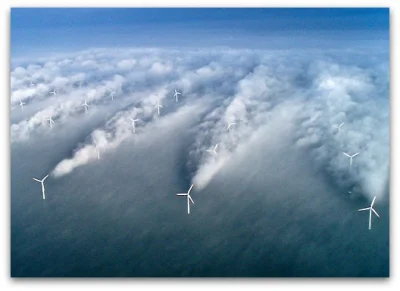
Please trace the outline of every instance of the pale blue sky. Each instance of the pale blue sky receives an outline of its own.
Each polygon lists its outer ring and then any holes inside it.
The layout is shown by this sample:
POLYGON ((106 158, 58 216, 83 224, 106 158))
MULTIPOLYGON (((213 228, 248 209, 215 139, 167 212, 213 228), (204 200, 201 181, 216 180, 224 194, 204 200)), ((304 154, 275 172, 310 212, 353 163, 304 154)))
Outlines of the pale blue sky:
POLYGON ((13 56, 17 56, 51 52, 63 52, 94 47, 136 46, 155 47, 199 47, 222 46, 260 48, 320 47, 320 48, 376 44, 382 40, 387 44, 389 33, 389 8, 361 8, 357 9, 345 8, 338 9, 308 8, 277 9, 265 8, 246 9, 240 8, 135 8, 13 8, 11 12, 11 50, 13 56))

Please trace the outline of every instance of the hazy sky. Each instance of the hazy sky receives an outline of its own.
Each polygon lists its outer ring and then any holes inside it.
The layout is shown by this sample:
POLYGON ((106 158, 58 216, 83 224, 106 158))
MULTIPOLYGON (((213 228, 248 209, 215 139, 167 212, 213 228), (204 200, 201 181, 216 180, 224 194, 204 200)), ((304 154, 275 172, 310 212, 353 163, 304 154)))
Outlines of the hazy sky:
POLYGON ((167 8, 129 9, 92 8, 82 9, 44 8, 29 9, 25 8, 13 8, 11 14, 11 47, 13 56, 36 55, 40 52, 63 52, 91 47, 139 46, 164 47, 197 47, 226 46, 248 48, 291 48, 296 47, 313 48, 317 47, 326 48, 350 46, 355 47, 371 46, 377 40, 388 40, 389 10, 384 8, 334 9, 263 9, 259 8, 249 9, 206 8, 200 9, 167 8))

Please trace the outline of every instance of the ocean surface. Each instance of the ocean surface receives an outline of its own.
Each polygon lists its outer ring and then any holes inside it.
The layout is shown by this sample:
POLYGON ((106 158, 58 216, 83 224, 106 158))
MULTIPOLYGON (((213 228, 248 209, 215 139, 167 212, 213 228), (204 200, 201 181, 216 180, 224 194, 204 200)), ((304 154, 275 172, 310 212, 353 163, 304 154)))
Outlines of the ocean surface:
POLYGON ((175 194, 189 189, 192 175, 188 166, 188 146, 193 142, 194 134, 190 129, 191 124, 180 124, 172 131, 155 130, 146 141, 127 139, 117 149, 105 153, 100 159, 77 168, 71 173, 59 178, 49 177, 45 183, 47 200, 42 200, 40 184, 31 179, 44 177, 64 157, 72 154, 71 149, 89 133, 83 128, 70 131, 69 135, 42 134, 34 136, 29 142, 11 144, 11 277, 385 277, 389 276, 389 202, 377 201, 375 208, 382 218, 373 217, 372 230, 368 230, 368 212, 358 213, 357 209, 369 206, 370 201, 363 197, 350 197, 347 189, 339 188, 324 170, 311 164, 303 149, 292 147, 289 136, 281 135, 278 143, 257 140, 251 141, 254 150, 245 153, 240 151, 218 172, 203 190, 193 188, 191 214, 187 214, 186 199, 175 194))

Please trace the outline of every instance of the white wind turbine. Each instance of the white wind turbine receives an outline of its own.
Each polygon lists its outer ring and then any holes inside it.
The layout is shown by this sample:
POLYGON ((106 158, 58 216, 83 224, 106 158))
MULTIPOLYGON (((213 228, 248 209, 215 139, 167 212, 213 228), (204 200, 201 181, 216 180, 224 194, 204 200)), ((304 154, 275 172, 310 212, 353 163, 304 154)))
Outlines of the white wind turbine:
POLYGON ((52 118, 51 115, 48 119, 47 117, 47 120, 49 123, 50 128, 52 129, 52 124, 54 124, 55 123, 52 118))
POLYGON ((57 95, 57 91, 55 88, 54 90, 50 92, 50 94, 55 95, 57 95))
POLYGON ((35 85, 32 81, 31 79, 30 81, 30 87, 34 87, 35 85))
POLYGON ((110 96, 112 100, 114 100, 114 96, 116 92, 111 90, 111 89, 108 88, 108 89, 110 92, 110 96))
POLYGON ((23 111, 23 107, 26 103, 22 101, 21 100, 19 106, 21 107, 21 111, 23 111))
POLYGON ((158 113, 159 116, 160 114, 160 108, 164 108, 162 107, 164 106, 160 105, 159 98, 157 101, 157 105, 156 105, 158 113))
POLYGON ((374 214, 380 218, 379 214, 377 213, 373 207, 374 203, 376 199, 376 195, 373 199, 371 204, 370 207, 365 208, 357 210, 360 211, 364 211, 369 210, 369 231, 371 228, 371 222, 372 216, 372 212, 374 212, 374 214))
POLYGON ((187 193, 179 193, 175 195, 180 196, 187 196, 187 209, 189 215, 190 213, 190 203, 191 201, 194 205, 194 202, 190 195, 190 193, 194 185, 192 184, 189 189, 187 193))
POLYGON ((336 125, 338 124, 333 125, 333 127, 337 128, 339 133, 341 128, 344 124, 344 122, 340 123, 342 124, 336 125))
POLYGON ((206 151, 210 153, 216 155, 217 155, 217 152, 216 151, 218 147, 218 143, 213 147, 215 148, 211 148, 206 151))
POLYGON ((176 98, 176 102, 178 102, 178 95, 180 95, 182 94, 175 89, 174 97, 176 98))
POLYGON ((50 175, 47 175, 41 180, 34 178, 32 179, 34 180, 41 183, 42 191, 42 196, 44 200, 45 198, 45 190, 44 183, 45 179, 50 175))
POLYGON ((85 113, 89 112, 88 111, 89 105, 87 103, 86 98, 84 104, 80 105, 83 106, 85 107, 85 113))
POLYGON ((236 125, 238 123, 234 122, 228 122, 227 128, 228 132, 229 130, 232 125, 236 125))
POLYGON ((93 140, 94 142, 97 155, 97 158, 100 159, 100 152, 98 146, 97 140, 93 137, 93 140))
POLYGON ((134 134, 135 132, 135 122, 139 121, 139 119, 133 119, 129 117, 130 121, 131 119, 132 125, 132 130, 134 134))
POLYGON ((351 155, 347 153, 343 152, 344 155, 350 158, 350 162, 349 169, 351 170, 353 158, 359 154, 359 152, 352 155, 351 155))

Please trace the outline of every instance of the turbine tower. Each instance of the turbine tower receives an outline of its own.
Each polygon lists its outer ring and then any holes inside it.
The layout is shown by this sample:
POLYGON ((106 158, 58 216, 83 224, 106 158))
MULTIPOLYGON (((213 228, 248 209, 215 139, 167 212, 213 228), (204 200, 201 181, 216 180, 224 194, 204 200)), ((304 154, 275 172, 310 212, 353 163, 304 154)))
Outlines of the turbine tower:
POLYGON ((175 195, 180 196, 187 196, 187 209, 189 215, 190 213, 190 203, 191 201, 194 205, 194 202, 190 195, 190 193, 194 185, 195 184, 192 184, 189 189, 187 193, 179 193, 175 195))
POLYGON ((379 218, 380 218, 379 214, 377 213, 373 207, 374 203, 376 199, 376 195, 373 199, 371 204, 370 207, 365 208, 357 210, 360 211, 364 211, 369 210, 369 230, 371 230, 371 225, 372 213, 373 211, 375 215, 379 218))
POLYGON ((50 175, 47 175, 41 180, 34 178, 32 179, 34 180, 41 183, 42 191, 42 196, 44 200, 45 198, 45 190, 44 183, 45 179, 50 175))
POLYGON ((351 155, 347 153, 343 152, 344 155, 350 158, 350 163, 349 168, 351 171, 352 163, 353 158, 359 154, 359 152, 352 155, 351 155))
POLYGON ((139 121, 139 119, 135 119, 129 118, 131 120, 132 124, 132 130, 134 134, 135 132, 135 122, 138 121, 139 121))
POLYGON ((174 97, 176 98, 176 102, 178 102, 178 95, 180 95, 182 94, 175 89, 174 97))

